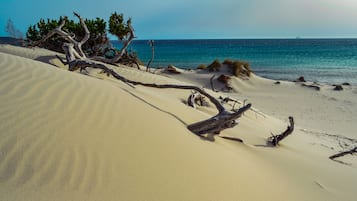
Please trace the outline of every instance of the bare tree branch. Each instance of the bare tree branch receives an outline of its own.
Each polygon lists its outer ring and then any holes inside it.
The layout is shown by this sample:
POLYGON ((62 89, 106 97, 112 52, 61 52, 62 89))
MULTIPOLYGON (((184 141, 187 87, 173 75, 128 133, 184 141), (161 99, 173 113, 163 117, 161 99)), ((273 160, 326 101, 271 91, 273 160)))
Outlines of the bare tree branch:
POLYGON ((268 143, 272 144, 273 146, 277 146, 281 140, 282 140, 292 133, 294 129, 294 120, 292 116, 290 116, 289 119, 290 124, 287 128, 282 134, 278 135, 272 135, 272 136, 268 138, 268 143))
POLYGON ((352 149, 351 150, 342 152, 331 156, 329 157, 332 161, 333 160, 336 158, 344 156, 348 154, 352 154, 357 153, 357 147, 356 147, 352 149))
POLYGON ((124 42, 123 46, 117 55, 114 57, 110 59, 102 57, 92 57, 91 59, 98 61, 100 61, 106 63, 112 64, 116 63, 122 58, 125 53, 127 48, 135 37, 134 32, 134 30, 131 24, 131 20, 128 20, 127 24, 129 28, 128 39, 124 42))

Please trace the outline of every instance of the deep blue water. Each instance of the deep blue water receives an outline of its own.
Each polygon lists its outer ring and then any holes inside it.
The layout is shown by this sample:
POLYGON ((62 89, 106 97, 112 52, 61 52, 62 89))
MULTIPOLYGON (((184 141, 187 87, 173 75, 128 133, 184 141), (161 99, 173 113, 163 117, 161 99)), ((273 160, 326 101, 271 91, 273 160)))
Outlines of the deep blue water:
MULTIPOLYGON (((293 80, 300 76, 304 76, 306 80, 333 83, 349 82, 357 85, 357 39, 231 39, 224 39, 220 40, 155 40, 155 58, 152 64, 155 67, 165 67, 170 64, 174 65, 181 68, 190 68, 195 69, 200 64, 205 64, 207 65, 216 59, 222 61, 227 58, 237 60, 242 60, 250 62, 252 68, 255 73, 261 76, 269 78, 287 80, 293 80)), ((146 63, 151 59, 151 49, 147 40, 137 40, 132 43, 129 49, 136 52, 141 60, 146 63)), ((114 46, 119 48, 120 44, 113 41, 114 46)))

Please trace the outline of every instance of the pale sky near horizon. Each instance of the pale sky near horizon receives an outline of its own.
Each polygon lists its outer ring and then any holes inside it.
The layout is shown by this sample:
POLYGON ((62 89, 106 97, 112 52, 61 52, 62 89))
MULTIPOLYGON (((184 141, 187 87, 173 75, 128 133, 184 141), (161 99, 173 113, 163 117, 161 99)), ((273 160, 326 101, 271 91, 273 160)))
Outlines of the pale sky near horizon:
POLYGON ((128 0, 124 1, 114 0, 80 0, 67 2, 62 0, 0 0, 0 36, 6 36, 5 27, 8 19, 12 20, 16 28, 25 33, 29 25, 37 23, 40 18, 58 19, 62 14, 74 19, 72 12, 76 11, 81 14, 83 18, 92 18, 99 17, 107 20, 112 12, 124 13, 124 17, 133 17, 133 25, 138 39, 168 39, 211 38, 292 38, 296 37, 331 38, 338 37, 357 38, 357 0, 219 0, 164 0, 128 0))

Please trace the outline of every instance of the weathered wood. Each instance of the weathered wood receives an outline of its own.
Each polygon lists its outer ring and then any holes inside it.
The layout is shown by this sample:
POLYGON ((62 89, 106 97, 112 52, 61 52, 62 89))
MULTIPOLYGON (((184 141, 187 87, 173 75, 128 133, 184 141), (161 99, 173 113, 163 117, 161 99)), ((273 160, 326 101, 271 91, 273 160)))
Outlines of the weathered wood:
POLYGON ((214 87, 214 85, 213 81, 215 77, 215 75, 213 75, 210 79, 211 90, 215 92, 217 92, 214 87))
POLYGON ((238 123, 237 119, 246 111, 251 107, 251 103, 241 108, 236 112, 232 113, 227 111, 223 111, 211 118, 189 125, 188 128, 190 130, 194 133, 198 135, 200 135, 208 133, 212 133, 219 134, 222 130, 236 126, 238 123))
MULTIPOLYGON (((75 12, 74 11, 74 15, 79 18, 81 24, 85 32, 85 35, 81 41, 77 41, 74 39, 75 37, 74 35, 70 35, 70 34, 62 30, 62 29, 69 18, 66 15, 63 19, 60 25, 56 28, 49 32, 45 37, 38 41, 33 42, 32 44, 33 46, 37 46, 41 44, 48 39, 56 34, 57 34, 67 41, 68 43, 63 44, 71 47, 66 48, 69 52, 70 54, 75 55, 70 58, 70 59, 74 59, 73 57, 75 56, 76 58, 85 59, 87 58, 85 54, 82 49, 82 45, 89 39, 90 35, 90 33, 84 21, 80 16, 80 15, 75 12)), ((66 51, 65 53, 67 57, 68 56, 66 51)), ((69 61, 69 58, 67 58, 67 61, 69 61)))
POLYGON ((196 91, 193 91, 193 92, 188 98, 187 102, 190 107, 196 108, 196 105, 203 106, 209 106, 208 102, 205 100, 205 96, 202 95, 196 91))
POLYGON ((187 102, 190 107, 196 108, 195 99, 198 97, 199 93, 195 92, 193 92, 188 98, 187 102))
POLYGON ((154 40, 149 40, 149 44, 151 48, 152 52, 151 58, 148 63, 147 65, 146 72, 149 72, 151 62, 154 60, 155 50, 154 44, 154 40))
POLYGON ((230 137, 226 136, 218 136, 224 139, 230 140, 238 142, 243 143, 243 140, 239 138, 230 137))
MULTIPOLYGON (((62 30, 63 27, 67 18, 64 19, 60 26, 55 29, 41 41, 47 40, 47 39, 57 33, 69 42, 62 45, 65 52, 67 61, 65 63, 60 57, 60 61, 64 64, 69 64, 69 71, 84 70, 88 67, 102 69, 108 76, 111 75, 117 79, 133 87, 132 85, 140 85, 148 87, 161 88, 169 88, 190 90, 197 91, 201 95, 205 96, 214 104, 218 111, 217 115, 209 119, 189 125, 188 129, 194 133, 199 135, 209 133, 218 133, 224 129, 231 128, 238 124, 237 119, 247 110, 251 107, 251 104, 246 105, 235 112, 228 112, 219 101, 203 89, 196 86, 185 85, 163 84, 161 85, 153 83, 146 83, 130 80, 122 76, 112 69, 103 64, 89 58, 84 54, 81 47, 89 38, 89 31, 81 17, 77 13, 73 13, 80 19, 82 25, 85 29, 86 35, 80 42, 76 41, 72 36, 62 30)), ((134 32, 131 26, 131 20, 127 22, 130 29, 129 37, 119 55, 117 55, 112 59, 100 59, 107 63, 115 63, 124 55, 126 48, 134 38, 134 32)), ((193 99, 194 104, 194 96, 193 99)))
POLYGON ((87 26, 86 25, 84 21, 78 13, 74 12, 74 15, 79 19, 82 26, 85 32, 85 36, 83 38, 80 42, 75 41, 75 43, 74 43, 76 51, 80 54, 81 57, 86 58, 86 56, 82 49, 82 45, 87 42, 90 37, 90 33, 87 26))
POLYGON ((99 57, 92 57, 93 60, 102 62, 110 64, 114 64, 118 62, 123 56, 126 52, 126 50, 127 48, 135 37, 134 32, 134 30, 131 24, 131 20, 128 20, 127 23, 128 26, 130 31, 129 30, 128 38, 124 43, 121 49, 118 54, 116 54, 113 58, 107 59, 109 58, 99 57))
POLYGON ((287 128, 282 134, 278 135, 272 135, 272 136, 268 138, 268 143, 274 146, 277 146, 281 140, 282 140, 292 133, 294 129, 294 120, 292 116, 290 116, 289 119, 290 124, 287 128))
POLYGON ((357 153, 357 147, 356 147, 352 149, 351 150, 342 152, 331 156, 329 157, 332 161, 333 160, 336 158, 344 156, 348 154, 352 154, 357 153))
POLYGON ((219 101, 204 90, 196 86, 184 85, 180 85, 166 84, 160 85, 152 83, 144 83, 130 80, 122 76, 117 73, 112 69, 110 69, 103 65, 104 66, 96 66, 102 69, 109 74, 121 81, 125 83, 129 83, 133 85, 140 85, 148 87, 159 88, 163 89, 166 88, 184 89, 189 90, 194 90, 207 97, 216 107, 219 113, 215 116, 209 119, 192 124, 188 126, 189 130, 198 135, 209 133, 218 133, 224 129, 231 128, 237 125, 238 123, 236 120, 247 110, 251 108, 251 103, 241 108, 237 112, 232 112, 226 111, 219 101))

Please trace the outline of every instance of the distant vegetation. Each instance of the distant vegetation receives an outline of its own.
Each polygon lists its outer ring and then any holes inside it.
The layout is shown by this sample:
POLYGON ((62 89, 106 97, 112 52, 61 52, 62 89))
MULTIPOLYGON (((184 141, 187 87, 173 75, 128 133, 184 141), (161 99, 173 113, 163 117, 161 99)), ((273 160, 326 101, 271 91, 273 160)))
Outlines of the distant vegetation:
POLYGON ((205 65, 201 64, 201 65, 197 67, 197 69, 204 70, 208 70, 211 72, 218 72, 224 66, 226 66, 232 74, 233 75, 234 75, 237 77, 241 76, 245 76, 249 77, 251 75, 252 71, 248 62, 237 60, 233 60, 227 59, 222 63, 217 59, 216 58, 211 64, 206 67, 205 65))
POLYGON ((252 71, 248 62, 236 60, 237 61, 227 60, 227 59, 222 63, 226 65, 229 67, 233 75, 237 76, 237 77, 242 75, 245 76, 250 76, 252 71))

